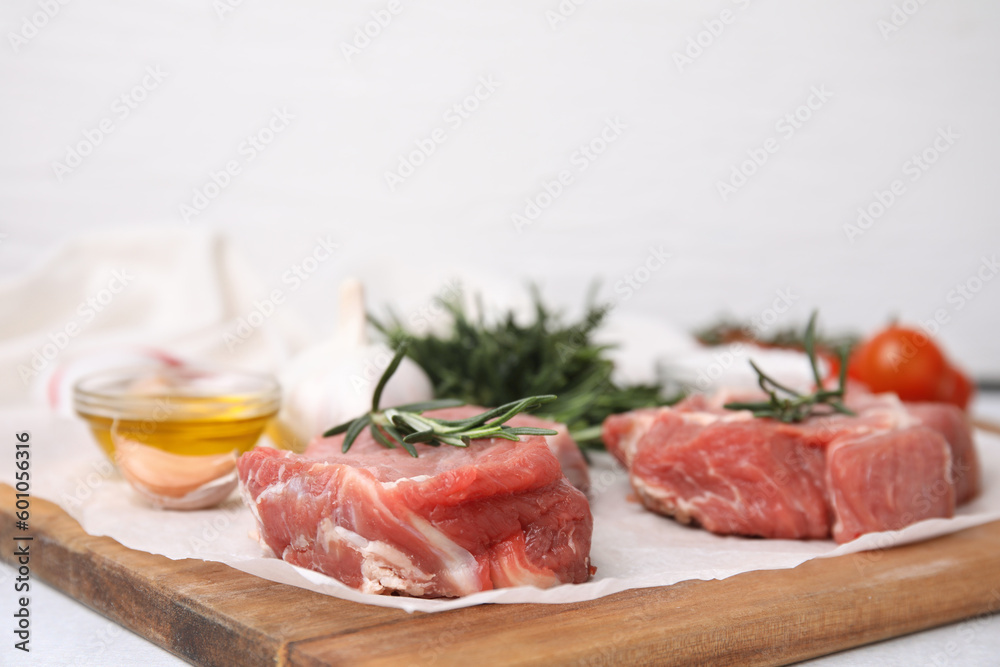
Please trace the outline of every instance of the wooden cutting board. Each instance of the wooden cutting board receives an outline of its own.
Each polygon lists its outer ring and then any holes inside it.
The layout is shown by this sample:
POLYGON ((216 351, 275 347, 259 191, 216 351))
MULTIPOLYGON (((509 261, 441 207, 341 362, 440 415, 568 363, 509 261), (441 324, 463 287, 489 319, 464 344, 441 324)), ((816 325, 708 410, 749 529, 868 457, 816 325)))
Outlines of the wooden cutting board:
MULTIPOLYGON (((689 581, 666 587, 628 591, 589 602, 563 605, 488 605, 432 614, 405 612, 349 602, 257 578, 218 563, 190 560, 177 561, 125 548, 110 538, 90 536, 55 504, 33 498, 29 532, 14 531, 14 490, 0 483, 0 542, 11 546, 13 535, 33 535, 30 573, 180 657, 198 665, 453 664, 655 664, 780 665, 1000 610, 1000 521, 926 542, 882 551, 809 561, 794 569, 750 572, 719 581, 689 581)), ((9 562, 13 549, 4 547, 0 552, 9 562)))

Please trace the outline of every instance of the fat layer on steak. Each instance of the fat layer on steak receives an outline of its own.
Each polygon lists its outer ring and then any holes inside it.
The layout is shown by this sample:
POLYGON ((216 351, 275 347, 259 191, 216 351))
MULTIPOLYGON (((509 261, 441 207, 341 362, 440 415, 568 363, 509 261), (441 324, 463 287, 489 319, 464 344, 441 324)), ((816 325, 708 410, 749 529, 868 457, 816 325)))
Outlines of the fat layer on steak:
POLYGON ((603 438, 609 450, 627 467, 635 493, 647 508, 686 523, 696 523, 715 533, 782 538, 833 538, 842 544, 868 532, 897 529, 926 518, 953 516, 956 505, 970 500, 979 490, 979 468, 968 422, 962 410, 946 404, 903 404, 893 395, 873 395, 856 392, 847 399, 856 416, 835 415, 811 418, 797 425, 755 418, 748 411, 729 411, 720 407, 733 396, 694 396, 671 408, 646 409, 609 417, 603 425, 603 438))
POLYGON ((417 446, 420 458, 413 458, 400 449, 383 449, 365 430, 346 455, 339 452, 343 436, 316 441, 301 455, 261 447, 240 457, 238 468, 244 499, 255 515, 262 540, 280 559, 333 576, 351 587, 370 593, 400 593, 421 597, 458 596, 495 588, 522 585, 547 587, 561 583, 581 583, 589 578, 592 519, 586 497, 568 482, 543 437, 531 436, 518 441, 474 439, 468 448, 417 446))

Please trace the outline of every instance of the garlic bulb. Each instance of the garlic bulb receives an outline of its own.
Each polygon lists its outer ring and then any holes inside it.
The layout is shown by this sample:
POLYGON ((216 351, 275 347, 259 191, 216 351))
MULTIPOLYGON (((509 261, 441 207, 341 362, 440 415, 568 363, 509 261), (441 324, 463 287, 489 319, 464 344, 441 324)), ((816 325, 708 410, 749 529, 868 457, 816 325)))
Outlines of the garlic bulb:
MULTIPOLYGON (((313 438, 329 428, 359 416, 370 410, 376 384, 394 354, 386 345, 369 343, 366 331, 366 316, 362 283, 351 278, 341 284, 338 328, 334 337, 327 342, 306 349, 291 360, 279 379, 283 390, 283 403, 270 435, 279 446, 301 452, 313 438)), ((384 407, 427 400, 434 397, 430 379, 417 364, 405 357, 383 391, 381 403, 384 407)))

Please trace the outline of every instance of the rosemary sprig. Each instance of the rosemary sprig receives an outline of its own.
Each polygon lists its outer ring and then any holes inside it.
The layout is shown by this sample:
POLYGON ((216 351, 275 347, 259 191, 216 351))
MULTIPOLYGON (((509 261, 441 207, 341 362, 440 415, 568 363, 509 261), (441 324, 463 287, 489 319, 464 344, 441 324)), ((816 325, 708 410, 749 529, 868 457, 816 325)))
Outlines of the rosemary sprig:
POLYGON ((844 347, 839 351, 840 363, 838 386, 835 390, 824 389, 816 357, 816 326, 817 312, 813 311, 802 342, 808 358, 817 389, 812 394, 802 394, 780 383, 763 372, 754 361, 750 360, 751 365, 758 375, 758 383, 762 390, 768 394, 770 400, 757 402, 736 402, 726 403, 723 407, 730 410, 750 410, 755 417, 771 418, 787 423, 800 422, 813 415, 838 413, 849 415, 855 414, 842 403, 845 391, 848 349, 844 347), (779 390, 788 396, 778 397, 779 390))
POLYGON ((406 353, 407 345, 399 346, 392 360, 381 377, 374 392, 371 411, 353 420, 343 423, 324 432, 324 437, 345 433, 341 452, 347 453, 358 436, 367 426, 376 441, 388 448, 403 447, 412 457, 418 457, 415 443, 424 443, 433 446, 444 444, 466 448, 471 440, 482 438, 501 438, 517 442, 520 435, 557 435, 555 430, 532 427, 511 427, 504 424, 518 414, 555 400, 555 395, 541 395, 520 399, 471 417, 459 420, 434 419, 423 415, 424 411, 463 405, 463 400, 441 399, 403 405, 383 410, 379 409, 382 392, 406 353))

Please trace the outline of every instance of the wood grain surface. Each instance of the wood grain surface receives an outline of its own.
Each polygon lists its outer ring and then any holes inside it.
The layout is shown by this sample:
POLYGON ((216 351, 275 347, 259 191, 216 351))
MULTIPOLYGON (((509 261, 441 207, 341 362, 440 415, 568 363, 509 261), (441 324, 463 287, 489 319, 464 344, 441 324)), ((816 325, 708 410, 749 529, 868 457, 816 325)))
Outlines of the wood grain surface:
POLYGON ((992 421, 979 418, 973 418, 971 421, 972 425, 977 429, 983 430, 995 434, 1000 435, 1000 425, 992 421))
MULTIPOLYGON (((192 560, 176 561, 123 547, 110 538, 90 536, 55 504, 34 498, 31 505, 32 574, 178 656, 198 665, 228 665, 583 664, 590 665, 653 664, 780 665, 1000 610, 1000 521, 923 543, 830 559, 815 559, 793 569, 752 572, 717 581, 689 581, 666 587, 628 591, 590 602, 562 605, 487 605, 433 614, 415 614, 345 601, 254 577, 221 564, 192 560)), ((0 483, 0 540, 9 545, 14 534, 14 490, 0 483)), ((9 561, 12 549, 0 550, 9 561)))

